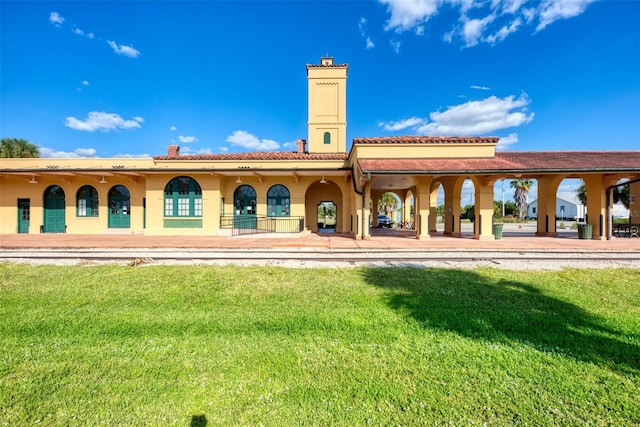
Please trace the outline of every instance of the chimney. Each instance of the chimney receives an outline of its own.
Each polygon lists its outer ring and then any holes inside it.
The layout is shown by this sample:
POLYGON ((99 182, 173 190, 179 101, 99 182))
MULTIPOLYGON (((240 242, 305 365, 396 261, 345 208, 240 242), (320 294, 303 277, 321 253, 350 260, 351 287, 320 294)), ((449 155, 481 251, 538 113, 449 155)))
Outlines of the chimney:
POLYGON ((178 145, 169 145, 168 148, 168 157, 173 158, 173 157, 177 157, 179 156, 180 148, 178 145))
POLYGON ((297 142, 297 153, 305 153, 306 151, 306 140, 304 139, 298 139, 297 142))

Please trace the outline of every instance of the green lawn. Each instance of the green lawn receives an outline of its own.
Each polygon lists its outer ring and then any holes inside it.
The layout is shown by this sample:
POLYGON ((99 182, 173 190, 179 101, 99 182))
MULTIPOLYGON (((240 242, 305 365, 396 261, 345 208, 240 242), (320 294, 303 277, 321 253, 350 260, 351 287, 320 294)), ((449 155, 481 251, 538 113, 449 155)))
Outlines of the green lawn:
POLYGON ((183 426, 246 425, 284 426, 313 425, 640 425, 640 272, 636 270, 567 270, 559 272, 516 272, 488 269, 473 270, 388 268, 374 269, 301 269, 183 266, 104 266, 62 267, 0 264, 0 425, 179 425, 183 426))

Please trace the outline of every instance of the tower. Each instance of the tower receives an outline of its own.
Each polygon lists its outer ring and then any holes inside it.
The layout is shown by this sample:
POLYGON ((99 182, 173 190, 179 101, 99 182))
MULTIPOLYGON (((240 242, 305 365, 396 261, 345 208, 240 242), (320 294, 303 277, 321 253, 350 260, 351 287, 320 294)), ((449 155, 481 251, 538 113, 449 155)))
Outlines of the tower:
POLYGON ((308 94, 308 151, 314 153, 335 153, 346 152, 346 81, 348 68, 348 64, 334 64, 332 57, 322 57, 319 64, 307 64, 308 94))

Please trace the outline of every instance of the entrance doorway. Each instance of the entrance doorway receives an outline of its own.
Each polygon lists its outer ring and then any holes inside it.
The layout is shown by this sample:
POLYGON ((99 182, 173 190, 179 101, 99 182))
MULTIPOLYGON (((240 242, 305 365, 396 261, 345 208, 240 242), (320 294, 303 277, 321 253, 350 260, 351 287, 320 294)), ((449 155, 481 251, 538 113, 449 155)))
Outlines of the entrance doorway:
POLYGON ((335 233, 336 229, 337 219, 337 208, 336 204, 332 201, 322 201, 317 206, 317 225, 319 233, 335 233))
POLYGON ((254 229, 257 227, 256 206, 256 192, 254 188, 248 185, 241 185, 234 191, 234 219, 233 223, 234 229, 254 229))
POLYGON ((30 199, 18 199, 18 233, 29 233, 30 221, 30 199))
POLYGON ((109 203, 109 213, 108 224, 109 228, 130 228, 130 191, 124 186, 118 185, 111 188, 108 195, 109 203))
POLYGON ((65 194, 63 189, 60 186, 54 185, 46 188, 44 195, 44 218, 42 231, 46 233, 64 233, 66 225, 65 212, 65 194))

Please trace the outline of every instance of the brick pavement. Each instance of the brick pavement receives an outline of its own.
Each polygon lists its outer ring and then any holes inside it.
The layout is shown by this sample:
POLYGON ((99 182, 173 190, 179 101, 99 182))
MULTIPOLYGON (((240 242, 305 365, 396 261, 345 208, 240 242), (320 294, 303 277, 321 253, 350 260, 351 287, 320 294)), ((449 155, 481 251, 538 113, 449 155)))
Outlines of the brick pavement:
POLYGON ((43 248, 205 248, 225 249, 298 248, 349 249, 462 249, 476 250, 480 249, 505 250, 530 249, 601 250, 640 251, 640 239, 616 238, 609 240, 588 240, 578 239, 576 233, 568 233, 562 237, 536 237, 531 233, 505 232, 500 240, 476 240, 469 234, 458 237, 445 236, 440 233, 434 234, 431 238, 418 240, 411 232, 396 230, 375 230, 371 240, 356 240, 348 235, 305 232, 293 235, 266 234, 246 236, 155 236, 135 234, 109 234, 87 235, 63 234, 0 234, 0 249, 43 248))

